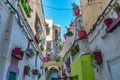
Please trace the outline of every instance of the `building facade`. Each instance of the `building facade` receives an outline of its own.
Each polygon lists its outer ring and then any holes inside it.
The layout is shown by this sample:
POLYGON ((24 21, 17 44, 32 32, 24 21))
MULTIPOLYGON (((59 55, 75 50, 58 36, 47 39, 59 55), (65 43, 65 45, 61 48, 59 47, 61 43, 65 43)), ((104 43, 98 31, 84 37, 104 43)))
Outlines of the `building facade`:
MULTIPOLYGON (((72 77, 73 80, 119 80, 119 65, 120 67, 119 59, 119 51, 120 53, 119 46, 120 41, 119 34, 119 25, 120 19, 119 15, 120 9, 120 1, 118 0, 105 0, 101 3, 101 0, 80 0, 81 4, 81 8, 82 14, 80 22, 80 25, 78 24, 79 22, 75 18, 76 23, 73 26, 76 24, 76 27, 79 26, 77 27, 81 26, 82 23, 84 28, 82 28, 78 29, 78 32, 76 29, 76 33, 74 28, 71 28, 72 33, 73 31, 73 36, 69 37, 67 35, 67 38, 65 42, 62 50, 60 54, 64 57, 64 64, 63 73, 64 73, 63 77, 72 77), (73 47, 76 44, 78 44, 79 46, 79 50, 73 47), (87 35, 84 31, 86 30, 88 34, 87 35), (76 34, 76 35, 78 38, 76 38, 74 34, 76 34), (102 6, 102 9, 100 9, 100 6, 102 6), (75 42, 76 39, 78 39, 76 43, 75 42), (103 6, 101 5, 100 4, 103 4, 103 6), (86 5, 86 6, 83 5, 87 4, 86 5), (85 25, 88 24, 90 25, 85 25), (67 47, 68 49, 65 48, 67 47), (68 65, 69 63, 69 67, 68 65)), ((78 15, 76 18, 79 17, 78 15)))
POLYGON ((61 35, 60 30, 60 25, 55 25, 53 24, 53 20, 51 19, 46 19, 46 26, 47 32, 46 30, 47 34, 47 40, 46 38, 47 43, 47 54, 56 55, 60 52, 59 47, 61 38, 60 37, 60 33, 61 35))
POLYGON ((31 1, 23 0, 16 1, 12 0, 1 0, 0 3, 0 66, 1 64, 0 73, 0 80, 45 80, 45 74, 43 69, 42 68, 43 61, 42 60, 43 56, 41 55, 44 54, 44 51, 41 51, 40 45, 41 45, 45 46, 46 44, 45 37, 46 39, 46 31, 45 24, 44 15, 42 7, 42 3, 41 0, 29 0, 31 1), (39 5, 33 4, 33 2, 37 3, 41 4, 39 5))

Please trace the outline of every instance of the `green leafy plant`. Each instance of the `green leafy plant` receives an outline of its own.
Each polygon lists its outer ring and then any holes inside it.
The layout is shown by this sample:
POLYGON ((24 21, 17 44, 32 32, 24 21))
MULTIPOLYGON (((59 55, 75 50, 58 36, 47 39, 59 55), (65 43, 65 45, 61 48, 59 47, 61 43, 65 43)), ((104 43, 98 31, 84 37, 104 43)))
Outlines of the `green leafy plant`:
POLYGON ((38 73, 38 79, 42 78, 41 77, 41 73, 39 71, 38 73))
POLYGON ((73 32, 71 31, 69 31, 65 34, 70 37, 73 35, 73 32))

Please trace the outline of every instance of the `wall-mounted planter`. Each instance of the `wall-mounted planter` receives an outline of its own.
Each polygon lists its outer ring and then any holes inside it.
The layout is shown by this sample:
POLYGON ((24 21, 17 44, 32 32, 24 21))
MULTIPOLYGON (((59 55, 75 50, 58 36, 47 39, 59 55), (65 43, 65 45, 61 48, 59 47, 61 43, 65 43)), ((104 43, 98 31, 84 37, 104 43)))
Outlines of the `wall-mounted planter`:
POLYGON ((78 35, 80 39, 86 39, 87 38, 87 34, 86 31, 82 30, 78 32, 78 35))
POLYGON ((34 10, 29 6, 29 8, 28 8, 30 13, 34 10))
POLYGON ((68 33, 69 32, 71 28, 69 26, 67 29, 68 33))
POLYGON ((49 58, 48 57, 44 57, 43 60, 43 62, 48 62, 49 60, 49 58))
POLYGON ((40 42, 37 36, 35 35, 34 39, 35 37, 35 41, 38 45, 40 42))
POLYGON ((40 50, 43 51, 44 51, 44 49, 43 45, 40 45, 40 50))
POLYGON ((25 0, 21 0, 21 3, 25 12, 27 17, 30 18, 31 18, 31 15, 29 11, 29 5, 25 3, 27 2, 25 0))
POLYGON ((39 71, 38 73, 38 79, 42 78, 41 77, 41 73, 39 71))
POLYGON ((18 60, 22 60, 23 58, 24 53, 22 49, 20 48, 14 48, 12 52, 12 57, 16 58, 18 60))
POLYGON ((66 67, 70 67, 70 58, 69 56, 65 62, 66 66, 66 67))
POLYGON ((71 31, 69 31, 65 34, 70 37, 73 36, 73 32, 71 31))
POLYGON ((31 69, 29 65, 25 65, 27 66, 24 66, 24 75, 30 75, 30 69, 31 69))
POLYGON ((64 40, 68 39, 67 38, 67 35, 64 35, 64 40))
POLYGON ((37 69, 33 69, 32 72, 33 75, 38 75, 38 71, 39 72, 37 69))
POLYGON ((33 50, 31 49, 27 49, 26 51, 26 55, 29 57, 33 57, 35 54, 33 50))
POLYGON ((77 17, 80 13, 80 10, 78 5, 74 3, 72 4, 73 8, 75 17, 76 15, 77 17))
POLYGON ((72 48, 71 52, 71 56, 73 56, 79 52, 77 50, 73 50, 72 48))
POLYGON ((70 68, 66 68, 66 70, 69 74, 71 72, 71 68, 69 67, 70 68))
POLYGON ((113 22, 113 19, 112 18, 108 18, 104 20, 104 24, 105 24, 108 29, 113 22))
POLYGON ((79 8, 75 8, 74 11, 74 15, 77 16, 80 14, 80 9, 79 8))
POLYGON ((101 65, 103 61, 102 56, 102 55, 101 51, 95 51, 94 53, 93 51, 93 56, 95 60, 98 65, 101 65))
POLYGON ((26 3, 28 3, 28 0, 25 0, 26 3))
POLYGON ((118 19, 113 20, 110 18, 108 18, 104 20, 104 24, 105 24, 107 28, 106 27, 106 32, 110 32, 116 28, 116 27, 120 22, 120 17, 116 18, 118 19))

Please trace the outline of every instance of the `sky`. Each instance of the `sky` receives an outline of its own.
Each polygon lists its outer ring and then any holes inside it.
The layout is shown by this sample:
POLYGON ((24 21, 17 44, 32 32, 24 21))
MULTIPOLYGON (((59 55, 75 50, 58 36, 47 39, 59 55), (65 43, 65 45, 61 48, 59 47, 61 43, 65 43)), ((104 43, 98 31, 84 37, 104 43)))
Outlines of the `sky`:
POLYGON ((70 5, 74 2, 78 4, 79 6, 80 4, 79 0, 42 0, 43 5, 44 13, 45 18, 52 18, 53 20, 53 24, 60 24, 61 26, 61 37, 63 41, 63 35, 66 33, 67 29, 66 31, 66 26, 68 26, 74 19, 74 15, 72 9, 72 5, 70 5), (69 9, 70 10, 65 10, 65 9, 69 9), (61 9, 63 10, 58 10, 61 9))

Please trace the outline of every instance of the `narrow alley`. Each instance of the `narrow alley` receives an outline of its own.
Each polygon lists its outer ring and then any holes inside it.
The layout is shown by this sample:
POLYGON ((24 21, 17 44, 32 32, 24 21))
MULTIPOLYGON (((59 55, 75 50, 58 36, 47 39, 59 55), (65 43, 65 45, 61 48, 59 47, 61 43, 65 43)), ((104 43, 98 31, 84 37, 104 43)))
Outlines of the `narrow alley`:
POLYGON ((120 80, 120 0, 0 0, 0 68, 0 80, 120 80))

